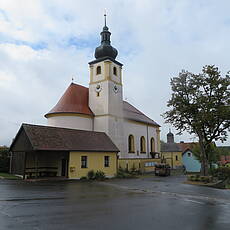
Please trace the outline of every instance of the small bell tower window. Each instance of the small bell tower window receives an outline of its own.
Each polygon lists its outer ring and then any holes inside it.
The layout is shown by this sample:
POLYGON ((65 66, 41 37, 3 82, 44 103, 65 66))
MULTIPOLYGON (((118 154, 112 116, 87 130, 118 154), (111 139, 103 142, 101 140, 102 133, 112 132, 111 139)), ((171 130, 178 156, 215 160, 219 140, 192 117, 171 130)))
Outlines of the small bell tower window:
POLYGON ((101 66, 97 66, 96 71, 96 73, 97 75, 101 74, 101 66))
POLYGON ((113 74, 116 75, 117 75, 117 68, 115 67, 113 67, 113 74))

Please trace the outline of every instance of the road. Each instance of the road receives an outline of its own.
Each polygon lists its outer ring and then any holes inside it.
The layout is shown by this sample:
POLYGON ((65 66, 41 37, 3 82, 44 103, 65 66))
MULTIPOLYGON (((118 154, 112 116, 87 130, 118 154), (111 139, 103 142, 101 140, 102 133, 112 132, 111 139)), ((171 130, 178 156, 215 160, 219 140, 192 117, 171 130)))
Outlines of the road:
POLYGON ((230 229, 230 190, 222 190, 192 185, 184 184, 185 177, 181 176, 175 176, 166 178, 150 177, 139 179, 109 180, 105 182, 54 181, 44 182, 32 182, 0 180, 0 229, 27 230, 42 230, 81 229, 85 230, 92 229, 96 230, 139 229, 143 230, 154 229, 158 229, 165 230, 169 229, 186 230, 219 230, 230 229))

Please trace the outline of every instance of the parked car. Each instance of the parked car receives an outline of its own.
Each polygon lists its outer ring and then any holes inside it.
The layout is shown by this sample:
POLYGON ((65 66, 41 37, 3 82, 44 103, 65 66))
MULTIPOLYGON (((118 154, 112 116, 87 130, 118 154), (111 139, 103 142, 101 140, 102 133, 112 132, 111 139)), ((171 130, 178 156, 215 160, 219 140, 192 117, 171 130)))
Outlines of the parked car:
POLYGON ((155 175, 158 176, 170 176, 170 170, 171 172, 170 167, 168 164, 162 163, 160 164, 156 164, 155 167, 155 175))

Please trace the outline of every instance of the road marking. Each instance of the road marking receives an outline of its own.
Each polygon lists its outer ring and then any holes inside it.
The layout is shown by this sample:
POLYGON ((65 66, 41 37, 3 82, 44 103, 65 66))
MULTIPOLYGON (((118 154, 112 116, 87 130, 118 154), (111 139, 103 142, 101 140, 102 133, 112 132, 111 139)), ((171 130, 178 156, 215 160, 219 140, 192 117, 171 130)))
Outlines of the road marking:
POLYGON ((184 199, 184 201, 187 201, 199 204, 203 204, 202 205, 206 203, 202 202, 201 202, 193 200, 188 199, 184 199))

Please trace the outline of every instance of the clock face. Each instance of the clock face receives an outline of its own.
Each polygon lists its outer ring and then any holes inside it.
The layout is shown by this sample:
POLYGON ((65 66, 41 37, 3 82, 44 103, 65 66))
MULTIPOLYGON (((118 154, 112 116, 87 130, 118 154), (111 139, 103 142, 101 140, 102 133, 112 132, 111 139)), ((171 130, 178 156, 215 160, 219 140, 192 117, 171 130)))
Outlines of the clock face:
POLYGON ((101 85, 99 84, 98 84, 95 89, 96 92, 100 92, 102 89, 101 85))
POLYGON ((118 89, 117 85, 114 85, 113 89, 115 93, 118 93, 119 89, 118 89))

